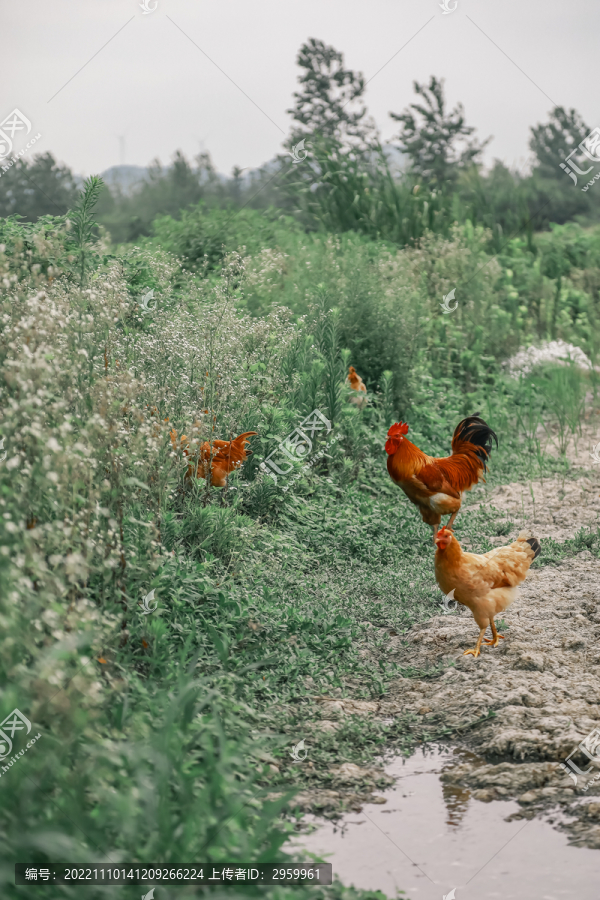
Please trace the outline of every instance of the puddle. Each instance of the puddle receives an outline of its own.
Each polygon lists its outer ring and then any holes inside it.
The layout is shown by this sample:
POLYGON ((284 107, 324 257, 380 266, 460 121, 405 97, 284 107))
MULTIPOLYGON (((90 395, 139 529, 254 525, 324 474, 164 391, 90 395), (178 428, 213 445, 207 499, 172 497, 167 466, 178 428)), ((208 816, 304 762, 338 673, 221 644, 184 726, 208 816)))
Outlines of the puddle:
POLYGON ((546 822, 538 819, 504 822, 505 818, 521 808, 515 801, 481 802, 470 798, 468 791, 443 784, 438 777, 447 765, 466 761, 464 752, 432 749, 426 755, 420 750, 407 760, 397 759, 386 767, 386 772, 397 780, 395 787, 381 793, 388 800, 385 805, 366 804, 361 813, 350 813, 335 824, 307 815, 304 821, 318 826, 312 834, 300 834, 294 840, 294 846, 318 854, 333 864, 333 871, 344 884, 367 889, 379 889, 392 898, 401 889, 410 900, 440 900, 454 888, 456 900, 574 900, 599 900, 600 852, 593 850, 569 846, 566 837, 546 822))

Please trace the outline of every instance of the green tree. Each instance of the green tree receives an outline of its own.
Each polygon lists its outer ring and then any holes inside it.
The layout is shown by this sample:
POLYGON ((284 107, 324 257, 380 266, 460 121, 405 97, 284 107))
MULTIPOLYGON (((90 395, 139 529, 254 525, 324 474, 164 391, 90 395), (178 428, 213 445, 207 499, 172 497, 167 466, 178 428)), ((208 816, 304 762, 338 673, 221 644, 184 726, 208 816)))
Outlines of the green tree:
POLYGON ((110 232, 114 240, 119 242, 134 241, 143 235, 148 235, 152 232, 151 223, 158 215, 169 215, 179 219, 183 210, 203 200, 223 200, 223 190, 208 154, 201 154, 195 158, 195 165, 191 164, 181 152, 177 151, 170 167, 163 167, 159 160, 154 160, 148 171, 148 179, 134 188, 131 194, 124 194, 117 190, 101 201, 98 210, 98 219, 110 232))
MULTIPOLYGON (((329 220, 341 225, 339 210, 358 200, 356 190, 362 196, 367 185, 363 176, 372 166, 380 150, 378 134, 364 103, 365 80, 362 74, 346 68, 342 52, 312 37, 301 47, 296 60, 301 70, 298 80, 301 90, 294 93, 295 106, 287 111, 293 118, 292 130, 285 146, 293 148, 294 164, 290 165, 290 157, 278 157, 281 170, 275 202, 299 217, 306 227, 314 228, 317 223, 324 224, 323 210, 336 211, 329 220)), ((351 221, 356 221, 356 210, 352 209, 351 221)))
POLYGON ((410 104, 401 114, 390 113, 391 118, 401 123, 402 127, 399 137, 401 150, 408 155, 413 171, 432 186, 451 187, 461 171, 477 163, 483 150, 490 138, 482 143, 470 138, 475 129, 465 123, 463 106, 459 102, 452 111, 447 113, 444 94, 444 80, 431 76, 429 85, 414 83, 414 90, 422 98, 422 102, 410 104))
POLYGON ((553 109, 548 122, 531 128, 530 148, 535 156, 535 167, 543 177, 552 177, 564 180, 565 176, 560 168, 560 164, 589 133, 591 129, 586 124, 580 114, 574 109, 567 110, 560 106, 553 109))
POLYGON ((294 119, 292 134, 288 141, 288 146, 294 145, 303 138, 314 137, 356 147, 363 147, 370 144, 376 134, 375 126, 368 116, 363 100, 366 83, 362 74, 345 68, 343 54, 322 41, 312 38, 301 47, 296 60, 302 71, 299 77, 300 91, 294 93, 295 106, 287 111, 294 119))
MULTIPOLYGON (((532 127, 529 145, 534 155, 534 161, 531 182, 534 200, 533 207, 540 211, 536 225, 537 229, 551 222, 562 224, 570 220, 577 219, 585 222, 591 218, 597 218, 597 212, 593 204, 593 195, 584 193, 580 189, 587 179, 577 173, 578 186, 561 165, 566 165, 565 159, 589 133, 591 129, 575 109, 566 110, 562 107, 555 107, 552 111, 548 122, 532 127)), ((574 161, 580 169, 587 169, 592 164, 579 152, 574 161)))
POLYGON ((33 222, 43 215, 63 216, 78 200, 78 187, 72 171, 66 166, 58 164, 52 154, 48 152, 36 155, 31 161, 21 157, 6 171, 2 172, 0 179, 0 218, 19 214, 25 221, 33 222))
POLYGON ((524 230, 529 234, 532 228, 530 202, 530 178, 521 176, 518 171, 513 171, 497 158, 492 166, 485 174, 479 167, 473 166, 459 174, 453 202, 453 219, 463 221, 468 218, 473 224, 481 224, 492 230, 493 237, 492 244, 494 251, 499 252, 510 237, 524 230))

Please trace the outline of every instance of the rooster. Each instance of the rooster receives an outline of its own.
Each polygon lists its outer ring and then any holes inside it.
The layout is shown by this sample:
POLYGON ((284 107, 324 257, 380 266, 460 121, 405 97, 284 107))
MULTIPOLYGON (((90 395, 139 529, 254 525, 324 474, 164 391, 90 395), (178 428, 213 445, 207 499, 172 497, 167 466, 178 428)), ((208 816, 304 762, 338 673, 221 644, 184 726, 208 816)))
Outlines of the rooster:
MULTIPOLYGON (((201 444, 199 451, 199 457, 196 464, 190 464, 186 474, 186 478, 192 478, 195 469, 196 477, 205 479, 210 471, 212 486, 225 487, 227 483, 227 478, 230 473, 241 466, 251 451, 246 449, 248 438, 257 434, 256 432, 246 432, 229 441, 213 440, 212 444, 206 441, 201 444)), ((174 449, 180 448, 188 458, 195 455, 190 452, 188 438, 183 434, 178 442, 177 432, 173 429, 170 433, 171 441, 174 449)))
POLYGON ((463 493, 477 484, 486 471, 486 464, 492 449, 492 440, 498 441, 496 433, 476 414, 463 419, 455 429, 451 445, 452 453, 450 457, 436 458, 428 456, 406 438, 409 428, 408 423, 396 423, 390 427, 385 447, 388 456, 387 467, 392 480, 400 487, 412 503, 419 508, 423 521, 432 527, 434 540, 443 515, 449 514, 448 528, 452 526, 461 506, 463 493))
POLYGON ((367 404, 366 386, 352 365, 349 368, 348 382, 352 390, 357 393, 351 395, 350 400, 351 403, 361 409, 367 404), (360 395, 364 392, 364 396, 360 395))
POLYGON ((532 562, 541 552, 540 542, 527 531, 521 532, 516 541, 506 546, 494 549, 484 554, 465 553, 449 527, 443 527, 436 536, 435 573, 437 583, 445 594, 453 591, 456 600, 470 609, 480 630, 476 647, 466 650, 463 655, 478 657, 487 627, 491 625, 492 639, 485 639, 485 643, 495 647, 504 636, 497 632, 494 617, 508 608, 516 598, 518 585, 524 580, 532 562))

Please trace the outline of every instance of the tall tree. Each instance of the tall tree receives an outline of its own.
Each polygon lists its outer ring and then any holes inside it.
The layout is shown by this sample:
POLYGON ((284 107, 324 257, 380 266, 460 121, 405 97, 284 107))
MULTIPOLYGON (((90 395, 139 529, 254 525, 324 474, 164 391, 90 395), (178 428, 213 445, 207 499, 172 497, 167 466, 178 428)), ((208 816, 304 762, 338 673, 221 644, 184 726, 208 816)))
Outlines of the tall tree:
POLYGON ((299 77, 300 91, 294 93, 295 105, 286 111, 293 116, 294 123, 288 146, 294 145, 304 138, 312 137, 345 145, 361 148, 369 144, 376 136, 375 126, 369 118, 363 100, 365 81, 362 74, 345 68, 343 54, 320 40, 310 38, 299 50, 297 62, 302 71, 299 77))
POLYGON ((553 109, 548 122, 531 128, 530 148, 535 156, 534 166, 542 176, 565 179, 563 172, 560 168, 560 164, 589 133, 591 129, 587 126, 582 117, 574 108, 568 110, 559 106, 553 109))
POLYGON ((27 221, 33 222, 43 215, 63 216, 68 209, 74 206, 78 198, 78 189, 74 175, 67 166, 59 165, 50 152, 37 155, 31 160, 21 158, 0 175, 0 217, 6 217, 17 214, 21 216, 27 221))
POLYGON ((399 137, 401 150, 408 155, 413 171, 433 186, 452 186, 461 171, 477 163, 483 150, 490 138, 482 143, 470 138, 476 129, 466 125, 463 106, 459 102, 450 113, 446 111, 444 92, 444 80, 431 76, 429 85, 414 83, 414 90, 422 98, 422 102, 410 104, 401 114, 390 113, 391 118, 401 123, 402 127, 399 137))
POLYGON ((581 188, 596 169, 586 177, 576 171, 586 171, 593 164, 578 150, 572 161, 576 166, 569 166, 564 160, 587 136, 591 130, 576 109, 567 110, 562 107, 554 107, 548 121, 531 128, 530 148, 534 155, 532 175, 530 180, 534 198, 534 209, 540 209, 543 219, 535 221, 538 228, 547 221, 561 224, 572 219, 588 220, 591 214, 592 218, 598 219, 593 193, 583 193, 581 188))

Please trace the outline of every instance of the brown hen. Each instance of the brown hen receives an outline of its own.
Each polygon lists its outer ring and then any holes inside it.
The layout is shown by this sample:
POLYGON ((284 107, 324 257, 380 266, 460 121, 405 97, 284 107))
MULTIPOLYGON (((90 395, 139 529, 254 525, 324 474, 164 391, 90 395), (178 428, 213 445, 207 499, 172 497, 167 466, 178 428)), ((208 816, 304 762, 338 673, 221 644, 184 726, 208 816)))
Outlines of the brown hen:
POLYGON ((484 554, 474 554, 463 551, 452 531, 446 527, 440 530, 436 536, 435 573, 437 583, 445 594, 453 592, 453 599, 469 608, 480 630, 476 647, 465 651, 464 655, 479 656, 484 634, 489 624, 492 631, 492 639, 484 642, 496 647, 503 635, 498 634, 494 620, 495 616, 507 609, 515 601, 518 585, 524 580, 532 562, 541 552, 540 542, 527 531, 521 532, 516 541, 506 546, 494 549, 484 554))
MULTIPOLYGON (((203 442, 200 446, 197 455, 197 460, 188 467, 186 478, 196 477, 206 479, 210 471, 212 486, 226 487, 228 475, 242 465, 251 451, 246 449, 248 438, 257 434, 256 432, 246 432, 229 441, 217 440, 203 442)), ((177 433, 173 428, 170 434, 174 448, 181 449, 187 458, 193 458, 194 455, 190 448, 188 439, 184 434, 178 440, 177 433)))

